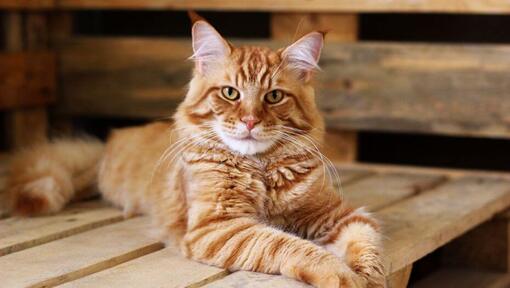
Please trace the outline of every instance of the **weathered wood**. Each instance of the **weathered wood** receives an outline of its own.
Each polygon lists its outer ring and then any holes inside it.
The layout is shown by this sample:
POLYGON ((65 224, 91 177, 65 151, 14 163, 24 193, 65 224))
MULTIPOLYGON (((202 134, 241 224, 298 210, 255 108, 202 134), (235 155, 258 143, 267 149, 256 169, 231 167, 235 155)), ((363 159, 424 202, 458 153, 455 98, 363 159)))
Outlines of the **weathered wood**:
POLYGON ((387 256, 386 267, 388 273, 393 273, 412 263, 476 226, 490 218, 510 205, 510 181, 487 179, 471 177, 466 177, 446 183, 430 191, 418 195, 377 212, 377 216, 385 225, 385 233, 388 237, 385 244, 385 252, 387 256))
MULTIPOLYGON (((503 45, 467 45, 463 46, 372 43, 346 44, 329 43, 325 48, 321 61, 323 72, 319 73, 318 101, 325 114, 328 127, 340 129, 362 129, 498 137, 510 137, 510 101, 506 101, 510 83, 506 81, 510 68, 510 47, 503 45)), ((145 39, 90 39, 75 39, 62 43, 61 72, 63 98, 60 104, 60 111, 71 114, 146 117, 166 117, 185 94, 185 86, 189 79, 191 63, 185 59, 191 54, 189 41, 181 40, 145 39)), ((284 45, 269 41, 257 42, 274 48, 284 45)))
POLYGON ((340 181, 341 183, 334 182, 334 184, 337 188, 340 185, 344 186, 347 185, 352 184, 352 183, 373 175, 375 173, 371 171, 364 169, 358 169, 351 167, 349 168, 337 169, 338 175, 339 173, 340 181))
POLYGON ((434 288, 438 287, 445 288, 456 288, 460 287, 465 288, 505 288, 510 287, 510 275, 506 273, 500 273, 470 269, 448 268, 443 268, 422 280, 412 285, 413 288, 434 288))
POLYGON ((390 288, 406 288, 408 284, 411 274, 412 268, 412 264, 411 264, 393 273, 389 276, 388 275, 387 283, 387 287, 390 288))
MULTIPOLYGON (((39 59, 26 59, 35 62, 26 62, 28 67, 37 68, 28 70, 26 74, 20 74, 17 66, 12 67, 1 65, 0 89, 6 102, 0 105, 0 109, 11 106, 26 106, 26 103, 41 102, 41 98, 46 102, 54 98, 55 90, 55 77, 54 60, 39 62, 39 59), (14 84, 22 84, 17 86, 14 84)), ((20 52, 23 48, 33 52, 46 49, 46 26, 45 17, 41 14, 29 13, 24 22, 20 12, 8 12, 5 17, 4 24, 6 50, 10 52, 20 52), (26 28, 22 23, 25 22, 26 28)), ((18 148, 46 141, 47 123, 47 114, 45 107, 23 107, 8 112, 6 116, 7 137, 10 148, 18 148)))
POLYGON ((371 211, 375 211, 418 194, 423 191, 428 190, 442 183, 447 179, 443 176, 437 175, 427 175, 404 173, 391 173, 378 175, 366 178, 344 188, 344 196, 350 204, 356 207, 364 206, 371 211))
POLYGON ((149 232, 150 222, 145 216, 133 219, 99 228, 19 252, 0 257, 0 277, 4 287, 46 287, 58 285, 108 268, 155 251, 161 249, 163 245, 147 236, 149 232))
POLYGON ((346 0, 321 0, 299 1, 277 0, 255 0, 249 1, 227 0, 189 0, 185 1, 179 0, 154 0, 150 1, 142 0, 61 0, 57 2, 59 8, 70 9, 178 9, 185 10, 190 9, 205 10, 276 11, 331 12, 357 12, 361 13, 380 12, 403 12, 426 13, 478 13, 497 14, 510 12, 510 3, 503 0, 429 0, 421 1, 401 0, 391 1, 369 0, 360 1, 346 0))
POLYGON ((6 109, 30 107, 48 104, 55 100, 55 83, 56 79, 55 62, 55 57, 54 53, 48 52, 14 52, 10 53, 0 53, 0 89, 1 93, 0 102, 0 109, 6 109))
POLYGON ((227 275, 228 271, 211 266, 206 265, 184 258, 179 250, 173 247, 167 247, 167 248, 122 264, 104 271, 70 282, 59 287, 65 288, 76 287, 123 287, 127 288, 132 287, 146 287, 149 282, 151 287, 199 287, 207 283, 214 281, 227 275))
POLYGON ((79 233, 105 225, 123 220, 122 212, 117 209, 113 208, 101 203, 95 202, 85 202, 70 206, 58 214, 50 216, 30 218, 11 218, 0 220, 0 256, 23 250, 52 241, 79 233))
POLYGON ((448 266, 459 267, 472 268, 480 270, 489 270, 510 273, 510 225, 508 217, 494 217, 496 218, 479 226, 443 247, 441 251, 441 258, 443 263, 448 266))
POLYGON ((55 0, 0 0, 0 9, 18 9, 22 10, 31 9, 29 10, 36 9, 45 9, 54 8, 55 6, 55 0))

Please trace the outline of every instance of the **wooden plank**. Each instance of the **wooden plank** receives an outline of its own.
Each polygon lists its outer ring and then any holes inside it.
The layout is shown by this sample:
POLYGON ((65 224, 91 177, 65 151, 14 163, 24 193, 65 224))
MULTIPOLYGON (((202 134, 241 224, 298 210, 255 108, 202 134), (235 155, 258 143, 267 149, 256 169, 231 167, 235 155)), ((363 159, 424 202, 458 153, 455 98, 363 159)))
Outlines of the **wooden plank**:
POLYGON ((18 9, 22 10, 43 9, 55 8, 55 0, 0 0, 0 9, 18 9))
POLYGON ((55 99, 55 85, 56 81, 55 58, 54 53, 48 52, 14 52, 10 53, 0 53, 0 89, 1 93, 0 102, 0 109, 7 109, 27 107, 43 105, 53 102, 55 99))
POLYGON ((387 284, 388 288, 404 288, 408 287, 408 283, 411 275, 412 268, 412 264, 405 267, 400 270, 395 272, 389 276, 387 280, 387 284))
MULTIPOLYGON (((505 101, 510 84, 506 81, 510 68, 510 45, 435 45, 368 43, 342 44, 331 43, 326 45, 321 61, 323 72, 319 73, 318 102, 324 112, 329 128, 432 133, 452 135, 500 137, 510 137, 510 101, 505 101)), ((60 104, 60 112, 79 115, 98 115, 144 117, 166 117, 184 95, 184 88, 190 77, 191 62, 184 60, 191 54, 189 41, 183 40, 145 39, 97 39, 90 38, 69 40, 62 43, 61 72, 63 98, 60 104)), ((285 44, 270 41, 250 42, 279 48, 285 44)))
POLYGON ((146 287, 149 282, 151 287, 198 287, 223 277, 229 273, 225 270, 203 264, 184 258, 179 250, 168 246, 167 248, 125 263, 107 270, 70 282, 59 287, 65 288, 76 287, 146 287))
POLYGON ((409 173, 433 175, 443 175, 449 178, 456 178, 469 176, 496 179, 503 179, 510 180, 510 172, 492 171, 488 170, 464 169, 439 168, 433 167, 422 167, 406 165, 383 164, 365 163, 337 163, 334 165, 340 170, 357 169, 368 170, 377 173, 409 173))
POLYGON ((487 270, 510 273, 510 224, 508 218, 499 216, 477 227, 446 245, 441 249, 441 260, 444 265, 452 267, 458 267, 471 268, 479 270, 487 270))
MULTIPOLYGON (((381 210, 376 212, 377 218, 382 221, 387 238, 384 243, 386 260, 385 266, 387 275, 401 273, 412 263, 470 229, 493 216, 510 205, 510 181, 469 177, 456 180, 381 210)), ((236 272, 206 287, 245 287, 246 283, 250 283, 250 288, 261 287, 271 287, 274 283, 278 283, 279 287, 294 287, 299 282, 280 276, 273 276, 261 274, 255 275, 251 272, 236 272)))
POLYGON ((155 251, 161 249, 164 245, 147 236, 149 232, 150 222, 147 217, 140 217, 99 228, 19 252, 0 257, 0 277, 4 286, 9 287, 46 287, 58 285, 108 268, 155 251))
POLYGON ((28 218, 10 218, 0 221, 0 256, 23 250, 55 240, 66 237, 92 229, 122 220, 123 216, 121 211, 99 202, 84 202, 70 206, 60 213, 55 215, 42 217, 28 218))
POLYGON ((490 218, 510 205, 510 181, 469 177, 465 177, 449 182, 427 193, 423 193, 377 212, 377 216, 385 225, 385 233, 388 237, 385 244, 385 252, 387 256, 386 266, 388 274, 395 272, 414 262, 448 242, 490 218))
POLYGON ((175 9, 186 10, 191 9, 204 10, 271 11, 336 12, 356 12, 360 13, 383 12, 441 13, 456 13, 497 14, 510 12, 510 3, 504 0, 426 0, 422 1, 402 0, 387 1, 373 0, 356 1, 352 0, 316 0, 302 1, 280 0, 255 0, 249 1, 227 0, 154 0, 150 1, 142 0, 61 0, 57 2, 59 8, 68 9, 175 9))
POLYGON ((334 184, 337 188, 339 184, 340 185, 344 186, 360 180, 364 178, 368 177, 374 174, 372 171, 364 169, 358 169, 351 167, 349 168, 337 169, 338 173, 339 174, 341 183, 334 183, 334 184))
POLYGON ((363 206, 372 211, 378 210, 402 200, 413 196, 425 190, 428 190, 446 181, 445 176, 435 175, 428 175, 405 173, 388 173, 369 177, 355 183, 344 188, 344 195, 351 205, 355 207, 359 207, 363 206))
POLYGON ((478 288, 482 287, 487 288, 505 288, 510 287, 510 274, 493 272, 471 269, 449 268, 444 268, 421 280, 411 286, 414 288, 433 288, 437 287, 448 288, 455 288, 459 287, 468 288, 478 288))

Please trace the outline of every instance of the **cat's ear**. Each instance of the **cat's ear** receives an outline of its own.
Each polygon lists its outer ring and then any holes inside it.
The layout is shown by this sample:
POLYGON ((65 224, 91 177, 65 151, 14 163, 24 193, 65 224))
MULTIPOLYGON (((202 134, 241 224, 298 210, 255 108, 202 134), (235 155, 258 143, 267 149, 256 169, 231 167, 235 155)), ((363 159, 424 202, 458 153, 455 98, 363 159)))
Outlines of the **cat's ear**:
POLYGON ((192 30, 192 37, 193 55, 190 57, 195 61, 197 70, 201 73, 206 73, 209 68, 216 62, 223 60, 231 53, 231 47, 227 41, 208 23, 202 19, 198 19, 193 25, 192 30))
POLYGON ((300 77, 307 81, 309 80, 313 71, 320 70, 318 64, 324 40, 324 33, 318 32, 312 32, 305 35, 286 48, 282 53, 285 62, 288 68, 298 71, 300 77))

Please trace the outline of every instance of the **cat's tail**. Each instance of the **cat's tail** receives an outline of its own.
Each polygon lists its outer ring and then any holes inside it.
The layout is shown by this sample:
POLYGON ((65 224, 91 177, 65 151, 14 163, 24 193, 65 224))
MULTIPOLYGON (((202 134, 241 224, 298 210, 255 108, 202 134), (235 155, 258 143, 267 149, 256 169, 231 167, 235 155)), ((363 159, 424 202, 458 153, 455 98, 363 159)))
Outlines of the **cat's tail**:
POLYGON ((104 149, 104 144, 98 140, 90 138, 81 138, 77 139, 61 139, 20 151, 14 155, 9 165, 6 185, 7 209, 14 215, 28 216, 54 213, 61 210, 67 203, 73 199, 86 197, 91 194, 97 193, 97 180, 98 168, 104 149))

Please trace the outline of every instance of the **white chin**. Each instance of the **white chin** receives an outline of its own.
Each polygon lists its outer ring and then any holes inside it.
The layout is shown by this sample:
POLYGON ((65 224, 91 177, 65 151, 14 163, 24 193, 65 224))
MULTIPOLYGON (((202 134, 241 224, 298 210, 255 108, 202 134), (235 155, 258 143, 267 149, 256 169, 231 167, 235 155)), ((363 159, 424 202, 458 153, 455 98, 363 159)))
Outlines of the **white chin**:
POLYGON ((272 145, 274 141, 261 141, 253 139, 237 139, 224 135, 221 136, 224 143, 231 149, 240 153, 244 155, 253 155, 264 152, 269 149, 272 145))

